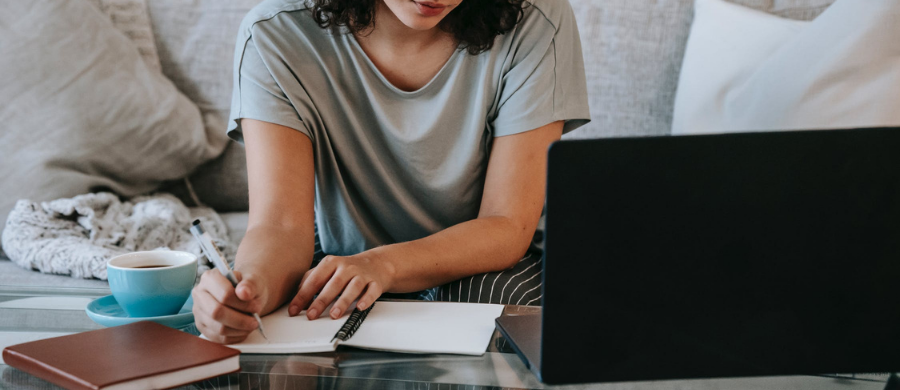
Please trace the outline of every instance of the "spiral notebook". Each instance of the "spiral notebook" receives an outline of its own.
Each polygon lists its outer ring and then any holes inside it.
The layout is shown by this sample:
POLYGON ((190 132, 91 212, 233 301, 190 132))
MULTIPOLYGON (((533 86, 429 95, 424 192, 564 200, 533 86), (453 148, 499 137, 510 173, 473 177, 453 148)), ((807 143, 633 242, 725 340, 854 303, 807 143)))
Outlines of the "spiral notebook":
MULTIPOLYGON (((333 351, 340 345, 374 350, 407 353, 438 353, 472 355, 484 355, 495 328, 494 320, 502 314, 503 305, 442 302, 409 302, 379 301, 365 311, 354 310, 337 319, 324 316, 312 321, 307 320, 305 311, 294 317, 288 317, 287 305, 261 319, 269 340, 264 339, 258 332, 253 332, 244 342, 230 346, 244 353, 275 354, 327 352, 333 351)), ((330 307, 323 312, 329 313, 330 307)))

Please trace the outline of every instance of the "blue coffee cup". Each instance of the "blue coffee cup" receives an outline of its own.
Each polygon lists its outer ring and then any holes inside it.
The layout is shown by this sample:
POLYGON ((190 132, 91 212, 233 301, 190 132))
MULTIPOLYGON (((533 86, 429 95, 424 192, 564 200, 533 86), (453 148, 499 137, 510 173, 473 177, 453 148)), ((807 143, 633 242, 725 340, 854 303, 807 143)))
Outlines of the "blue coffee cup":
POLYGON ((144 251, 116 256, 107 262, 107 275, 111 291, 117 302, 130 317, 152 317, 177 314, 188 298, 194 285, 197 273, 197 256, 191 253, 176 251, 144 251))

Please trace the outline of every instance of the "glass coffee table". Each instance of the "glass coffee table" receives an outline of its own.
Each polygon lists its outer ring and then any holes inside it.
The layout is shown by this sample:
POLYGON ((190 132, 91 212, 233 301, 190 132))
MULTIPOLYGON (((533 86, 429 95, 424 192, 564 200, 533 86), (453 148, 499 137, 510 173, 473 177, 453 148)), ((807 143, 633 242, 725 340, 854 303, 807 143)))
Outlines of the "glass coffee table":
MULTIPOLYGON (((456 389, 463 390, 504 389, 730 389, 884 389, 887 375, 836 375, 767 377, 590 384, 548 387, 540 383, 511 349, 504 338, 495 331, 485 355, 477 357, 446 355, 414 355, 370 351, 341 347, 336 352, 298 355, 241 355, 241 372, 215 378, 179 388, 184 389, 456 389)), ((7 345, 101 328, 87 317, 83 309, 92 299, 110 294, 107 287, 24 287, 20 285, 0 285, 0 350, 7 345)), ((0 389, 59 389, 52 384, 0 363, 0 389)), ((505 308, 504 315, 538 314, 541 308, 509 305, 505 308)), ((196 332, 196 328, 188 327, 185 331, 196 332)))

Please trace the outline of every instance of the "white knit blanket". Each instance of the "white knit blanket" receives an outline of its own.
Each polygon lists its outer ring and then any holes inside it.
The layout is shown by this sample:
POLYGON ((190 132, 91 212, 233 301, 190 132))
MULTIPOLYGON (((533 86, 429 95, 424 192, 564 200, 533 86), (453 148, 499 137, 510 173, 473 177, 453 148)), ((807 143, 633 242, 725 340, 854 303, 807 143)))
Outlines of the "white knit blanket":
POLYGON ((176 250, 190 252, 200 256, 199 272, 210 268, 198 244, 189 231, 192 221, 199 217, 208 232, 227 258, 232 259, 235 252, 234 246, 228 238, 226 225, 211 208, 189 208, 172 195, 162 194, 134 198, 124 202, 112 193, 92 193, 71 198, 38 203, 20 199, 8 217, 2 236, 2 247, 8 257, 19 266, 48 273, 69 275, 73 277, 107 279, 106 262, 114 256, 135 251, 158 250, 176 250))

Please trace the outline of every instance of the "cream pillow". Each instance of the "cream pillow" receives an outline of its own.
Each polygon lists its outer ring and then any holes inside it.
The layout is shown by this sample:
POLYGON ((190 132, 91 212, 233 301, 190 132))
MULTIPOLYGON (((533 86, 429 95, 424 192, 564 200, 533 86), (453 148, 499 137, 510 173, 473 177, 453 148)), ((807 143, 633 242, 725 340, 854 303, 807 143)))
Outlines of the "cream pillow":
POLYGON ((696 0, 695 15, 681 72, 674 110, 672 134, 688 134, 751 131, 890 126, 900 126, 900 2, 893 0, 839 0, 812 22, 793 21, 718 0, 696 0))
POLYGON ((199 165, 219 154, 225 146, 225 140, 217 140, 205 131, 198 108, 156 69, 146 63, 133 42, 114 27, 109 18, 85 0, 31 0, 27 1, 5 1, 0 16, 0 33, 3 37, 0 46, 0 219, 4 219, 18 198, 42 201, 99 191, 112 191, 123 196, 132 196, 153 191, 164 181, 185 177, 199 165))

